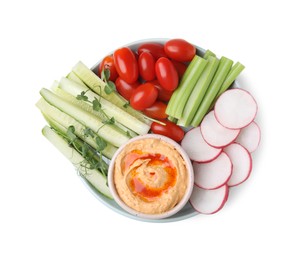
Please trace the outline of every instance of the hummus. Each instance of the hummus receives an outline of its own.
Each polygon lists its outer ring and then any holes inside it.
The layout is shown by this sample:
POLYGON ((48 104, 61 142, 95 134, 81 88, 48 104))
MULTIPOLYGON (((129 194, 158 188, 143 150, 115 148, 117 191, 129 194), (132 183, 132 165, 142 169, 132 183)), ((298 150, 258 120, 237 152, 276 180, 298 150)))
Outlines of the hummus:
POLYGON ((185 162, 179 152, 170 144, 162 140, 151 138, 145 138, 129 143, 118 155, 115 161, 113 178, 115 188, 121 200, 129 207, 139 212, 147 214, 159 214, 170 210, 176 206, 182 199, 187 189, 188 183, 188 172, 185 162))

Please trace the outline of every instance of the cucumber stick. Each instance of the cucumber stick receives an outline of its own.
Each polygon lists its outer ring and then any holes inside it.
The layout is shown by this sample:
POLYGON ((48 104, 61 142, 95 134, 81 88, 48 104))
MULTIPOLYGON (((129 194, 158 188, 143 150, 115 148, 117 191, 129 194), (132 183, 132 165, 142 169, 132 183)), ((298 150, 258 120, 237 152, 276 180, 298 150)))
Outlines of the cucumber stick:
MULTIPOLYGON (((150 126, 144 123, 125 111, 100 96, 92 91, 88 88, 70 80, 66 78, 62 78, 59 83, 59 87, 70 94, 74 97, 81 94, 81 92, 85 92, 85 94, 91 102, 96 99, 100 101, 101 106, 101 110, 109 117, 113 117, 116 121, 130 129, 134 132, 140 134, 140 135, 148 133, 150 126)), ((75 97, 74 100, 79 101, 75 97)), ((82 101, 81 104, 86 102, 82 101)))
POLYGON ((111 125, 102 123, 99 118, 67 101, 47 89, 42 88, 40 92, 41 96, 51 105, 57 107, 58 109, 74 118, 75 120, 96 132, 98 136, 99 136, 108 142, 117 147, 118 147, 125 143, 129 140, 128 136, 117 131, 111 125))
MULTIPOLYGON (((62 98, 71 103, 94 115, 101 119, 102 122, 110 119, 103 110, 99 110, 99 111, 94 110, 92 105, 84 101, 76 99, 77 98, 60 88, 59 85, 57 86, 52 88, 53 92, 62 98)), ((138 135, 135 132, 124 126, 115 120, 114 124, 114 128, 119 131, 129 136, 134 137, 138 135)))
POLYGON ((73 67, 72 71, 91 89, 97 94, 117 106, 123 110, 127 112, 134 117, 145 123, 149 125, 151 123, 150 122, 143 114, 138 111, 134 110, 131 106, 127 105, 127 100, 126 100, 116 92, 111 92, 110 94, 106 94, 105 91, 105 86, 106 86, 105 82, 101 79, 83 63, 80 61, 73 67))
POLYGON ((43 135, 75 166, 77 170, 81 175, 83 177, 94 187, 100 192, 108 198, 112 198, 112 196, 107 185, 107 178, 97 170, 93 169, 89 169, 84 167, 84 158, 73 148, 60 136, 48 126, 45 126, 42 131, 43 135))
POLYGON ((75 82, 84 86, 86 86, 86 84, 72 71, 65 77, 75 82))
MULTIPOLYGON (((95 149, 99 148, 95 141, 96 135, 94 132, 94 137, 88 136, 85 135, 85 131, 86 127, 82 124, 77 121, 72 117, 64 113, 55 107, 46 102, 42 97, 36 104, 36 105, 40 110, 43 114, 50 125, 55 128, 61 132, 66 133, 68 128, 71 126, 74 126, 76 135, 95 149)), ((108 158, 111 159, 115 152, 116 152, 117 148, 109 143, 107 145, 102 152, 103 155, 108 158)))

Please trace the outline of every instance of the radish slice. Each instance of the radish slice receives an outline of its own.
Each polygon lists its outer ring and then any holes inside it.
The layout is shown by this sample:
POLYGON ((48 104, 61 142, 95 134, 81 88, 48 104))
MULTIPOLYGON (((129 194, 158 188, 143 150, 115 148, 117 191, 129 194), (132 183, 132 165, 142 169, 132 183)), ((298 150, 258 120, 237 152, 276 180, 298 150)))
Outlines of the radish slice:
POLYGON ((181 143, 182 148, 185 150, 191 160, 199 162, 208 162, 216 158, 222 151, 222 149, 215 148, 207 144, 204 140, 201 134, 200 127, 196 127, 187 132, 184 137, 181 143))
POLYGON ((204 214, 212 214, 217 212, 221 209, 222 209, 226 202, 228 197, 229 190, 227 185, 223 185, 223 186, 217 189, 211 190, 207 190, 200 188, 195 185, 194 186, 193 191, 191 196, 190 198, 190 202, 193 208, 197 211, 204 214))
POLYGON ((236 140, 236 142, 240 144, 246 148, 250 153, 254 152, 258 147, 260 142, 261 136, 261 132, 259 126, 253 120, 253 122, 241 130, 240 134, 239 135, 236 140))
POLYGON ((226 146, 227 145, 233 142, 238 136, 241 130, 237 129, 232 129, 226 128, 219 123, 216 119, 214 115, 214 111, 212 111, 206 115, 202 121, 201 126, 200 124, 201 132, 205 141, 210 145, 217 148, 226 146))
POLYGON ((254 119, 257 113, 257 104, 255 100, 251 95, 251 94, 244 90, 240 89, 232 89, 224 92, 218 99, 215 105, 214 112, 215 110, 215 116, 218 122, 227 128, 234 129, 239 129, 244 127, 251 123, 254 119))
POLYGON ((230 187, 238 185, 247 180, 250 175, 252 168, 252 159, 250 153, 242 145, 235 143, 232 144, 224 148, 224 152, 228 155, 233 165, 232 174, 230 178, 227 183, 230 187))
POLYGON ((226 153, 222 152, 217 158, 212 161, 208 163, 199 163, 195 162, 193 163, 194 175, 194 183, 201 188, 206 189, 215 189, 220 187, 227 183, 230 178, 232 171, 232 164, 230 159, 226 153))

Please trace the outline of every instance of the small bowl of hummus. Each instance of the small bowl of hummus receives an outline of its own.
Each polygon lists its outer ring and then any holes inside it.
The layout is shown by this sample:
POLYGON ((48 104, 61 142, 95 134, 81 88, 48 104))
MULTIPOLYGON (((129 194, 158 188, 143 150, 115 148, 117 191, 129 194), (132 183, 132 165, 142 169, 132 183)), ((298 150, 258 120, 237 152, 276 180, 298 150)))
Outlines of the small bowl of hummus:
POLYGON ((161 219, 169 217, 180 211, 187 203, 192 193, 194 178, 193 168, 190 159, 180 145, 171 139, 161 135, 150 134, 133 138, 127 143, 119 148, 110 162, 108 176, 108 185, 113 196, 118 205, 126 211, 135 216, 147 219, 161 219))

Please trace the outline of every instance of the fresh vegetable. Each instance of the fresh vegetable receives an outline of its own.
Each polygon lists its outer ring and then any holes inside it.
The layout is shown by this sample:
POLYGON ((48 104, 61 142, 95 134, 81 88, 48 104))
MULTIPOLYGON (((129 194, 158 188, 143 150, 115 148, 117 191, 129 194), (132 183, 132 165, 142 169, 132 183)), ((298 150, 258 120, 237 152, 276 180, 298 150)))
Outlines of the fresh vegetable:
POLYGON ((226 184, 230 178, 232 173, 232 163, 228 155, 223 151, 216 159, 212 161, 207 163, 203 163, 193 162, 194 176, 194 181, 197 186, 204 189, 216 189, 226 184))
POLYGON ((185 135, 181 143, 181 145, 188 155, 191 160, 198 162, 209 162, 217 158, 222 151, 223 150, 219 148, 215 148, 207 144, 204 140, 201 134, 200 127, 196 127, 188 131, 185 135))
POLYGON ((86 86, 86 85, 72 70, 66 77, 66 78, 71 80, 72 81, 81 85, 86 86))
POLYGON ((178 123, 184 126, 189 126, 191 123, 204 97, 216 71, 218 67, 219 61, 217 58, 213 57, 209 57, 208 62, 196 83, 190 95, 189 96, 185 106, 184 107, 182 115, 178 123))
POLYGON ((162 57, 156 61, 155 68, 156 76, 160 84, 164 89, 168 91, 172 91, 177 88, 179 79, 177 71, 173 64, 168 58, 162 57))
POLYGON ((166 104, 160 101, 156 101, 153 105, 147 108, 143 111, 146 116, 156 119, 165 119, 169 116, 165 113, 166 108, 166 104))
POLYGON ((109 80, 113 81, 113 82, 117 79, 118 75, 117 70, 116 70, 113 56, 109 55, 108 55, 101 61, 99 65, 98 72, 99 77, 101 77, 102 71, 108 69, 110 71, 110 75, 109 80))
POLYGON ((203 214, 212 214, 217 212, 222 209, 226 202, 228 198, 229 190, 227 185, 223 185, 223 186, 217 189, 211 190, 207 190, 200 188, 195 185, 194 186, 193 191, 191 196, 190 198, 190 202, 193 208, 197 211, 203 214))
POLYGON ((232 89, 226 91, 220 96, 215 105, 214 112, 215 110, 215 116, 218 122, 225 127, 233 129, 239 129, 244 127, 251 123, 254 119, 257 113, 257 104, 255 100, 250 93, 244 90, 240 89, 232 89))
POLYGON ((140 76, 141 76, 143 80, 148 81, 154 80, 156 76, 155 73, 155 60, 153 56, 150 52, 142 52, 139 56, 138 61, 138 65, 140 76))
POLYGON ((252 123, 242 129, 241 130, 239 135, 236 139, 235 142, 239 143, 251 153, 255 151, 258 147, 260 142, 261 136, 261 132, 259 127, 257 123, 253 121, 252 123))
POLYGON ((224 148, 224 152, 228 155, 233 165, 233 168, 231 178, 228 180, 227 185, 231 187, 236 186, 242 183, 247 180, 250 175, 252 168, 252 158, 250 154, 242 145, 235 143, 234 143, 224 148))
POLYGON ((206 60, 196 55, 195 55, 192 61, 189 65, 185 73, 182 78, 178 87, 172 96, 168 105, 166 112, 169 115, 179 119, 181 118, 185 105, 197 81, 207 64, 206 60))
POLYGON ((201 132, 204 139, 211 146, 219 148, 224 147, 233 142, 238 136, 240 132, 240 129, 232 129, 226 128, 219 123, 216 119, 214 115, 214 111, 210 111, 204 118, 200 126, 201 132))
POLYGON ((153 133, 163 135, 168 137, 172 139, 177 142, 179 142, 184 138, 184 134, 185 134, 182 128, 178 126, 174 123, 167 120, 160 120, 160 121, 165 124, 163 125, 159 123, 153 122, 151 126, 151 129, 153 133))
POLYGON ((101 122, 99 118, 90 114, 90 113, 68 102, 64 99, 47 89, 43 88, 40 92, 41 96, 51 105, 55 107, 74 118, 79 122, 85 124, 85 126, 93 130, 99 136, 104 139, 108 142, 117 147, 121 146, 121 145, 129 140, 128 136, 117 131, 112 127, 112 121, 108 122, 101 122))
POLYGON ((195 46, 186 41, 182 39, 174 39, 167 41, 164 46, 164 50, 168 57, 169 57, 177 61, 183 62, 187 62, 192 60, 195 55, 196 51, 196 50, 195 46))
MULTIPOLYGON (((87 109, 86 108, 87 112, 94 113, 95 117, 98 114, 93 111, 99 112, 102 116, 97 116, 102 119, 103 119, 103 115, 107 115, 108 118, 114 118, 115 121, 120 123, 128 128, 133 131, 139 134, 146 134, 149 130, 150 126, 142 122, 133 116, 122 109, 118 107, 111 102, 101 97, 86 87, 84 87, 65 78, 62 78, 60 82, 59 87, 73 96, 75 98, 70 98, 69 102, 75 104, 79 100, 84 102, 82 103, 92 103, 92 107, 91 110, 87 109)), ((85 109, 84 105, 80 105, 80 101, 78 105, 81 109, 85 109)), ((63 94, 61 98, 65 98, 63 94)))
POLYGON ((100 78, 92 71, 80 61, 73 67, 73 71, 90 89, 100 96, 117 106, 122 110, 127 112, 134 117, 146 124, 150 125, 150 121, 141 113, 132 108, 122 96, 115 91, 116 87, 114 85, 114 89, 109 85, 107 83, 108 79, 106 78, 103 80, 100 78))
POLYGON ((115 82, 116 88, 116 89, 119 93, 122 96, 127 100, 129 100, 133 92, 140 84, 139 80, 133 83, 128 83, 125 81, 120 77, 118 77, 115 82))
POLYGON ((223 83, 217 95, 217 97, 218 97, 229 88, 234 81, 238 76, 244 69, 246 67, 239 62, 237 62, 231 69, 223 83))
POLYGON ((175 60, 171 60, 171 61, 176 69, 180 80, 182 78, 187 68, 187 65, 185 63, 176 61, 175 60))
POLYGON ((114 60, 116 69, 120 77, 124 80, 129 83, 133 83, 137 80, 139 75, 138 70, 138 64, 135 55, 130 48, 126 47, 124 47, 116 50, 113 55, 114 55, 114 60))
POLYGON ((133 108, 137 110, 143 110, 153 105, 156 100, 158 96, 158 91, 152 83, 147 82, 147 83, 142 84, 138 87, 135 89, 130 98, 130 103, 133 108))
POLYGON ((223 56, 220 60, 218 68, 210 85, 207 90, 203 99, 191 123, 192 126, 198 126, 202 120, 203 118, 208 112, 211 106, 211 105, 220 89, 227 75, 230 70, 233 63, 233 61, 223 56))
POLYGON ((173 91, 168 91, 163 88, 158 81, 159 80, 152 80, 154 81, 149 81, 157 88, 158 92, 158 100, 162 101, 167 102, 169 101, 173 93, 173 91))
MULTIPOLYGON (((50 125, 51 126, 64 134, 68 131, 68 130, 72 125, 74 128, 74 134, 85 142, 87 143, 95 149, 99 149, 98 148, 97 138, 101 138, 96 133, 92 131, 84 125, 76 120, 72 117, 67 114, 63 113, 62 111, 46 102, 42 97, 36 105, 40 110, 43 114, 45 118, 50 125)), ((105 146, 103 150, 101 150, 101 154, 110 159, 111 159, 117 149, 117 148, 109 143, 105 142, 105 146)))
POLYGON ((89 163, 83 156, 79 154, 77 150, 69 145, 69 143, 58 134, 49 127, 45 126, 42 131, 43 135, 67 158, 77 169, 81 176, 83 177, 100 192, 110 199, 112 196, 107 185, 107 181, 106 176, 102 174, 102 173, 95 169, 91 169, 88 165, 89 163))
POLYGON ((203 56, 204 59, 209 59, 210 55, 212 57, 216 57, 216 54, 212 52, 212 51, 208 49, 209 50, 206 50, 203 56))
POLYGON ((167 57, 167 56, 164 50, 164 45, 160 44, 161 43, 147 42, 149 43, 144 43, 139 46, 137 51, 138 55, 139 55, 144 52, 148 52, 151 53, 156 60, 160 58, 161 57, 167 57))

